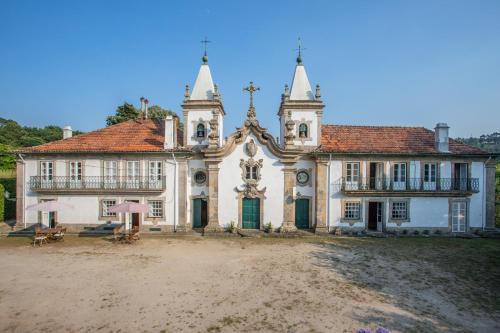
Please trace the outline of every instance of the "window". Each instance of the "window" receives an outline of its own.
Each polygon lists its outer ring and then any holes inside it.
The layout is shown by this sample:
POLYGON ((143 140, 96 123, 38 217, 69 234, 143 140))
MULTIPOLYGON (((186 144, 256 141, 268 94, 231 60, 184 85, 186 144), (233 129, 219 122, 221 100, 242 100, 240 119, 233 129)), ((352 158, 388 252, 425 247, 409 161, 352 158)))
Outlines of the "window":
POLYGON ((199 138, 204 138, 206 133, 205 126, 205 125, 201 123, 197 125, 196 130, 196 137, 199 138))
POLYGON ((109 178, 116 178, 118 175, 117 161, 104 161, 104 169, 103 171, 104 177, 109 178))
POLYGON ((152 200, 148 201, 148 203, 149 208, 148 217, 156 218, 161 217, 163 217, 163 202, 160 200, 152 200))
POLYGON ((437 171, 436 164, 434 163, 425 163, 424 166, 424 182, 436 182, 436 169, 437 171))
POLYGON ((201 171, 197 171, 194 176, 195 182, 197 185, 201 185, 205 184, 206 180, 206 176, 205 172, 201 171))
POLYGON ((160 161, 150 161, 149 164, 149 176, 150 180, 161 180, 162 174, 162 162, 160 161))
POLYGON ((51 181, 53 178, 53 162, 41 162, 41 176, 42 180, 47 181, 51 181))
POLYGON ((360 213, 361 203, 359 202, 345 202, 344 207, 344 217, 345 219, 354 220, 359 220, 360 218, 360 213))
POLYGON ((116 200, 106 199, 105 199, 101 201, 101 210, 102 208, 101 215, 103 217, 116 217, 117 214, 113 212, 109 212, 109 208, 115 205, 116 205, 116 200))
POLYGON ((308 173, 307 172, 302 170, 297 173, 296 179, 299 185, 304 185, 308 183, 309 181, 309 177, 310 177, 308 173))
POLYGON ((139 172, 140 168, 139 165, 139 161, 127 161, 127 177, 130 179, 139 177, 139 172))
POLYGON ((246 166, 246 179, 249 180, 257 180, 257 166, 246 166))
POLYGON ((393 201, 392 204, 391 219, 396 220, 407 220, 408 218, 408 202, 406 201, 393 201))
POLYGON ((307 124, 303 123, 302 122, 299 126, 299 138, 307 138, 308 136, 308 128, 307 124))
POLYGON ((69 175, 70 181, 81 181, 82 179, 82 162, 69 162, 69 175))
POLYGON ((406 163, 395 163, 393 166, 393 181, 396 182, 406 182, 406 163))
POLYGON ((358 182, 359 180, 359 176, 360 164, 356 162, 349 162, 347 163, 346 164, 346 181, 349 182, 358 182))
POLYGON ((452 211, 451 221, 452 227, 452 232, 465 232, 466 230, 467 205, 467 201, 454 201, 453 200, 451 209, 452 211))

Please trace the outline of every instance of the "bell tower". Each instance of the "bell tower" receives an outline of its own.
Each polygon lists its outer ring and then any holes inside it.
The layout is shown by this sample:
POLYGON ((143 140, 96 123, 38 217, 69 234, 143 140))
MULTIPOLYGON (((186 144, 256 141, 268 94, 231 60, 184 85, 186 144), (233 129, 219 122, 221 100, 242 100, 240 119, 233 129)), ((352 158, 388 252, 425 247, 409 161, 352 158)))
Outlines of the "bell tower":
MULTIPOLYGON (((205 52, 202 58, 202 63, 200 67, 199 72, 192 90, 186 85, 183 104, 182 104, 184 120, 184 145, 190 147, 196 146, 205 147, 209 145, 209 140, 211 145, 215 144, 218 146, 222 146, 223 130, 223 118, 225 113, 218 87, 213 82, 210 69, 208 63, 208 57, 205 46, 205 52), (211 135, 212 129, 218 132, 211 135)), ((202 43, 210 42, 205 39, 202 43)))
POLYGON ((324 105, 321 99, 320 85, 316 85, 315 91, 312 90, 302 61, 300 39, 294 75, 292 81, 291 90, 286 83, 282 97, 278 114, 280 121, 280 142, 284 148, 295 148, 314 149, 321 143, 321 133, 322 117, 324 105))

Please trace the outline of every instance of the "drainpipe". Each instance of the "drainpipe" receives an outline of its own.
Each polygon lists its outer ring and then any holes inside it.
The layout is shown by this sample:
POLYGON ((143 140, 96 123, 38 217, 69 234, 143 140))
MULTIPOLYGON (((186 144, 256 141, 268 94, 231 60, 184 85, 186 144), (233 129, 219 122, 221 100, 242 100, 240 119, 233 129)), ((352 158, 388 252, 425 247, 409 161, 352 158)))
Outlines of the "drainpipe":
POLYGON ((171 162, 167 160, 166 162, 172 165, 174 165, 174 232, 176 232, 177 220, 177 209, 178 203, 177 184, 178 180, 177 169, 177 164, 178 164, 175 157, 175 155, 172 151, 172 157, 174 161, 175 162, 171 162))
MULTIPOLYGON (((25 161, 22 156, 22 154, 18 154, 18 155, 22 162, 24 166, 23 169, 22 180, 23 178, 23 191, 22 195, 23 197, 23 215, 22 213, 23 218, 24 230, 27 227, 25 213, 26 215, 26 208, 25 210, 26 204, 26 187, 25 183, 26 183, 25 177, 26 171, 26 165, 25 161)), ((17 193, 16 195, 16 201, 17 199, 17 193)))
POLYGON ((327 180, 327 229, 329 233, 330 231, 330 191, 331 187, 330 180, 331 167, 332 155, 330 152, 329 157, 329 161, 327 171, 328 171, 327 180))
POLYGON ((482 182, 483 182, 482 201, 482 229, 484 232, 485 228, 485 222, 486 218, 485 213, 485 206, 486 204, 485 199, 486 181, 485 182, 486 174, 486 164, 492 159, 490 155, 488 159, 485 163, 484 161, 483 170, 483 177, 482 182))

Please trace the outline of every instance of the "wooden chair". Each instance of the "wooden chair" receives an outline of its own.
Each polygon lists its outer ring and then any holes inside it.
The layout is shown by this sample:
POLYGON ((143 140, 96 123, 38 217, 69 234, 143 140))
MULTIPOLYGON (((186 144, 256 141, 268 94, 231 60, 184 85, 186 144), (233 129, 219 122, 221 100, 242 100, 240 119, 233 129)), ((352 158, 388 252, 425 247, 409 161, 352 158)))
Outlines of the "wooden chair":
POLYGON ((33 245, 34 247, 37 241, 41 247, 44 241, 47 245, 47 235, 41 230, 42 229, 37 227, 36 229, 35 227, 35 233, 33 243, 33 245))
POLYGON ((130 238, 134 241, 139 240, 140 238, 139 229, 138 225, 137 227, 133 227, 130 233, 130 238))
POLYGON ((56 229, 55 233, 52 234, 51 239, 55 240, 56 241, 64 241, 64 237, 66 230, 66 228, 61 227, 63 226, 58 226, 56 229))
POLYGON ((114 227, 112 231, 113 233, 113 240, 116 241, 117 241, 123 238, 123 234, 121 230, 122 226, 123 225, 119 225, 115 227, 114 227))

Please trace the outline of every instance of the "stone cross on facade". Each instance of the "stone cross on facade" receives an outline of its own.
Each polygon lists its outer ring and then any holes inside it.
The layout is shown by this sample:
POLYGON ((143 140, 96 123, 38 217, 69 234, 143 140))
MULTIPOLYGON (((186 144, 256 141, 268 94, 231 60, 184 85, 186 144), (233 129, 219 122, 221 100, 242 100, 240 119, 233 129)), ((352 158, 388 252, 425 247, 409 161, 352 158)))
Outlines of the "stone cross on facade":
POLYGON ((250 81, 249 86, 242 89, 245 91, 248 91, 250 95, 250 100, 249 109, 247 113, 247 117, 250 118, 255 118, 255 110, 253 102, 253 95, 255 92, 260 90, 260 88, 254 86, 252 81, 250 81))

